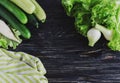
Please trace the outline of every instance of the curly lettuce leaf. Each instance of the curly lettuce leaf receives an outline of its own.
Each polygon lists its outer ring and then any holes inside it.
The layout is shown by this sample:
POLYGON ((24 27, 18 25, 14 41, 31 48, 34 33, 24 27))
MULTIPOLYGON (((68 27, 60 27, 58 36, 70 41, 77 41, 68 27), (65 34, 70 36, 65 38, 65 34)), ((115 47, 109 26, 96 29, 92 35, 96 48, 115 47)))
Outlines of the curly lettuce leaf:
POLYGON ((91 0, 62 0, 62 4, 65 9, 68 16, 74 16, 72 15, 78 11, 85 10, 83 9, 88 10, 89 8, 89 7, 88 3, 89 5, 91 0), (82 7, 81 8, 81 6, 82 6, 82 7))
POLYGON ((90 26, 91 28, 91 20, 89 20, 90 18, 89 12, 87 15, 87 13, 85 14, 79 13, 76 15, 75 22, 76 30, 81 34, 86 37, 86 35, 89 29, 90 26))
MULTIPOLYGON (((17 49, 16 48, 22 41, 19 36, 20 36, 20 32, 14 29, 12 29, 13 32, 16 38, 18 39, 19 43, 15 41, 9 39, 1 34, 0 35, 0 46, 6 49, 8 49, 8 47, 12 47, 13 49, 17 49)), ((8 33, 8 35, 9 35, 9 34, 8 33)))
POLYGON ((117 24, 116 17, 116 6, 115 2, 113 2, 110 0, 105 0, 101 1, 98 5, 97 3, 93 8, 92 6, 91 18, 92 22, 92 26, 94 26, 96 24, 100 24, 108 28, 112 28, 111 29, 116 27, 116 22, 117 24))
POLYGON ((113 32, 113 36, 112 41, 111 39, 108 43, 108 47, 113 50, 116 51, 120 51, 120 6, 116 11, 116 19, 117 23, 116 21, 116 26, 113 30, 114 34, 113 32))
POLYGON ((81 34, 86 37, 87 33, 89 29, 95 27, 96 24, 102 25, 103 26, 110 30, 112 30, 114 32, 112 36, 111 40, 109 40, 108 45, 109 48, 113 50, 117 50, 120 51, 120 0, 62 0, 62 4, 68 16, 74 17, 75 19, 75 26, 77 31, 81 34))
POLYGON ((102 2, 98 4, 92 8, 92 18, 91 16, 92 22, 93 27, 95 23, 100 24, 104 26, 108 29, 112 31, 113 31, 112 39, 110 40, 109 40, 108 44, 107 44, 109 48, 115 51, 120 51, 120 4, 118 4, 120 1, 110 1, 108 0, 108 3, 106 0, 106 3, 105 3, 102 2))
POLYGON ((112 50, 116 51, 120 51, 120 32, 118 30, 114 30, 112 41, 111 39, 108 43, 108 47, 112 50))
POLYGON ((104 25, 106 28, 106 26, 110 28, 113 28, 113 25, 115 28, 115 22, 117 22, 113 19, 115 19, 116 9, 116 5, 114 0, 62 0, 62 2, 63 6, 66 11, 67 15, 75 18, 75 26, 78 32, 84 36, 86 37, 87 33, 90 28, 94 27, 96 23, 102 25, 104 25))
MULTIPOLYGON (((92 16, 91 12, 92 8, 93 7, 97 4, 98 4, 103 1, 101 0, 62 0, 62 3, 65 10, 68 16, 74 17, 75 19, 75 26, 77 31, 81 34, 86 37, 88 31, 92 26, 92 21, 91 16, 92 16)), ((105 1, 107 0, 102 0, 104 1, 105 1)))

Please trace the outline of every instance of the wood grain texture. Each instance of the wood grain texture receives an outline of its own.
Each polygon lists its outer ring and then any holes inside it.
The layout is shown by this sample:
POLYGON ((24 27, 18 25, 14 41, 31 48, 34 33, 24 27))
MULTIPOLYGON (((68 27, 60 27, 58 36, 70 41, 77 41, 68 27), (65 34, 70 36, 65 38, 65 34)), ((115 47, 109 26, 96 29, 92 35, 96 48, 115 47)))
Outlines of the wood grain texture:
POLYGON ((21 51, 29 53, 40 58, 44 64, 47 70, 47 76, 49 80, 49 83, 120 83, 120 53, 118 52, 114 52, 110 50, 106 47, 106 43, 107 43, 104 39, 104 38, 99 41, 94 48, 92 48, 88 47, 87 43, 88 43, 87 39, 83 37, 79 34, 76 31, 74 27, 74 19, 69 17, 67 17, 61 4, 61 0, 38 0, 38 1, 42 6, 45 10, 47 14, 47 18, 46 23, 42 24, 40 24, 39 29, 30 26, 29 28, 32 32, 32 38, 29 40, 24 40, 22 44, 15 50, 17 51, 21 51))

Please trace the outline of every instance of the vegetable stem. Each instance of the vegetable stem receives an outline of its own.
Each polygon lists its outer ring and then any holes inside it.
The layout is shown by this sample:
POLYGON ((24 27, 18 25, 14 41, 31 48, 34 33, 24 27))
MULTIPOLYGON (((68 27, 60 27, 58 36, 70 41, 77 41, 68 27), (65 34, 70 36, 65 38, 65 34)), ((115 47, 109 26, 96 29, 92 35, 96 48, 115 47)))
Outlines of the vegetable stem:
POLYGON ((96 24, 95 28, 101 31, 103 34, 106 40, 111 40, 112 39, 113 31, 108 29, 105 27, 98 24, 96 24))

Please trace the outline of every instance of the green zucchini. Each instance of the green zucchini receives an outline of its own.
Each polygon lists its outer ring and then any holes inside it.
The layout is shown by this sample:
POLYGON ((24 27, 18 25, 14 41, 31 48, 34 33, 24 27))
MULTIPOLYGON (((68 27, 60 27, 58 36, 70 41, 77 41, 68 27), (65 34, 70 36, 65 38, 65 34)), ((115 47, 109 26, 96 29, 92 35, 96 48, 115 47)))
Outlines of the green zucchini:
POLYGON ((23 37, 29 39, 31 37, 31 33, 30 32, 25 25, 19 22, 10 12, 0 5, 0 17, 1 17, 8 23, 13 27, 11 28, 13 28, 19 31, 23 37))
POLYGON ((4 7, 12 13, 21 23, 26 24, 28 20, 27 17, 23 11, 18 7, 14 4, 8 0, 0 0, 0 5, 4 6, 4 7))
POLYGON ((34 12, 35 15, 38 19, 40 21, 43 23, 45 22, 46 18, 46 14, 44 10, 36 0, 32 0, 30 1, 34 3, 32 4, 34 4, 36 8, 34 12))
POLYGON ((35 5, 29 0, 9 0, 15 4, 27 13, 30 14, 32 14, 33 13, 35 9, 35 5))
POLYGON ((27 14, 28 19, 28 23, 32 25, 34 25, 32 26, 38 28, 39 27, 39 23, 36 17, 32 14, 27 14))

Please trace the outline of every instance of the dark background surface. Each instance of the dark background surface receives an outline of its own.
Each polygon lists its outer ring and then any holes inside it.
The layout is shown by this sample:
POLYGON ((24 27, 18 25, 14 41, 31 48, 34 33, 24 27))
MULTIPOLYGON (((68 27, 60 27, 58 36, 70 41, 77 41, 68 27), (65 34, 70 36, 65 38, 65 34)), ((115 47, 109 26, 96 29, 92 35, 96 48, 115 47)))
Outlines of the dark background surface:
POLYGON ((67 17, 61 4, 61 0, 38 0, 41 6, 43 7, 47 14, 47 18, 46 23, 40 25, 39 29, 37 29, 33 27, 29 27, 32 33, 32 38, 29 40, 24 40, 22 44, 15 50, 17 51, 21 51, 26 52, 35 56, 39 57, 43 63, 47 71, 46 75, 49 81, 49 83, 120 83, 120 53, 118 52, 114 52, 110 50, 106 47, 106 40, 102 39, 96 44, 94 48, 92 48, 88 47, 87 43, 88 43, 87 39, 83 37, 79 34, 76 31, 74 27, 74 19, 69 17, 67 17))

